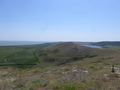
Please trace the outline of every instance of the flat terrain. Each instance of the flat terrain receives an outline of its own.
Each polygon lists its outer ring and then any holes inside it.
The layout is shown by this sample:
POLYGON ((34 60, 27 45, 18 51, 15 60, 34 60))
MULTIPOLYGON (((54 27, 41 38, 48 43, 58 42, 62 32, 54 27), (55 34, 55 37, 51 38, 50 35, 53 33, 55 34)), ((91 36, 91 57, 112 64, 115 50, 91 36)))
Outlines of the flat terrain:
POLYGON ((97 49, 80 46, 78 44, 70 43, 47 43, 47 44, 23 46, 18 46, 0 47, 0 65, 15 64, 38 64, 36 65, 30 65, 32 66, 25 65, 5 66, 0 66, 0 90, 120 90, 120 47, 113 47, 97 49), (112 70, 112 65, 114 65, 114 67, 115 73, 111 72, 112 70), (4 59, 7 59, 7 62, 4 61, 4 59), (68 62, 63 62, 66 61, 68 62))

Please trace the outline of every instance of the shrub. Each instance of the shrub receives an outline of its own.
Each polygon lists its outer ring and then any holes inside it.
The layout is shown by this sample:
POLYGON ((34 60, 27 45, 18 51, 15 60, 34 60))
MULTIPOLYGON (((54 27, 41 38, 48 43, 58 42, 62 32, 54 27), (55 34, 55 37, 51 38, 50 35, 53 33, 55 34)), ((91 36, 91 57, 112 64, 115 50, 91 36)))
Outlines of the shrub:
POLYGON ((114 73, 115 72, 114 67, 114 65, 112 65, 112 71, 110 71, 114 73))

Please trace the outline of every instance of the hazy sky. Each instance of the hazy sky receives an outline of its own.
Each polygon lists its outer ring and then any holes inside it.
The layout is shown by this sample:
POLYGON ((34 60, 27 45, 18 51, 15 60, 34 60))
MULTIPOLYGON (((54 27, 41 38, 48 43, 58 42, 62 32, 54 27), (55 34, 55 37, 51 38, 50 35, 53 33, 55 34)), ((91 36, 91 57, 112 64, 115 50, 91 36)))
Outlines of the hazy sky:
POLYGON ((0 40, 10 40, 15 41, 13 40, 20 41, 115 41, 120 41, 120 0, 0 0, 0 40))

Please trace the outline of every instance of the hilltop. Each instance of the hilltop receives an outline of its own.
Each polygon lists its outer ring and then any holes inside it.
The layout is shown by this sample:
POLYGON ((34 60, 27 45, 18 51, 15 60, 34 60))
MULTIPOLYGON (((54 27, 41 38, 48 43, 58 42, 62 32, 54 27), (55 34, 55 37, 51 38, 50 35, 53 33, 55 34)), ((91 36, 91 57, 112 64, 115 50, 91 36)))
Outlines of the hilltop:
POLYGON ((1 65, 6 64, 15 64, 19 63, 26 64, 30 64, 37 63, 37 65, 31 66, 22 65, 18 66, 1 66, 0 69, 0 90, 119 90, 120 88, 120 49, 119 47, 115 48, 98 48, 100 49, 94 48, 84 47, 72 42, 64 42, 62 43, 50 43, 38 45, 17 46, 7 47, 0 47, 0 63, 1 65), (111 66, 114 65, 115 71, 115 73, 111 72, 111 66), (8 62, 3 62, 4 58, 7 58, 8 62))
POLYGON ((37 51, 37 56, 42 57, 44 61, 51 62, 61 62, 63 63, 73 61, 81 60, 85 58, 90 58, 102 55, 106 55, 107 53, 111 54, 109 53, 113 53, 113 51, 101 49, 92 48, 78 45, 78 44, 71 42, 65 42, 61 43, 49 46, 37 51))

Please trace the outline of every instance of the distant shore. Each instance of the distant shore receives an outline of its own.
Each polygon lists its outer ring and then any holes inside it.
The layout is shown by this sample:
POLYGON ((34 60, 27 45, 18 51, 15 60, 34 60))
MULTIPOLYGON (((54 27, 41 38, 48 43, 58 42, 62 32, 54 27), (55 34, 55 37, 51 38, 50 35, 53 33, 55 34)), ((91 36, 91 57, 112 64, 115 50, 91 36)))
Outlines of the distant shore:
POLYGON ((14 46, 23 45, 27 45, 40 44, 47 43, 43 41, 0 41, 0 46, 14 46))

